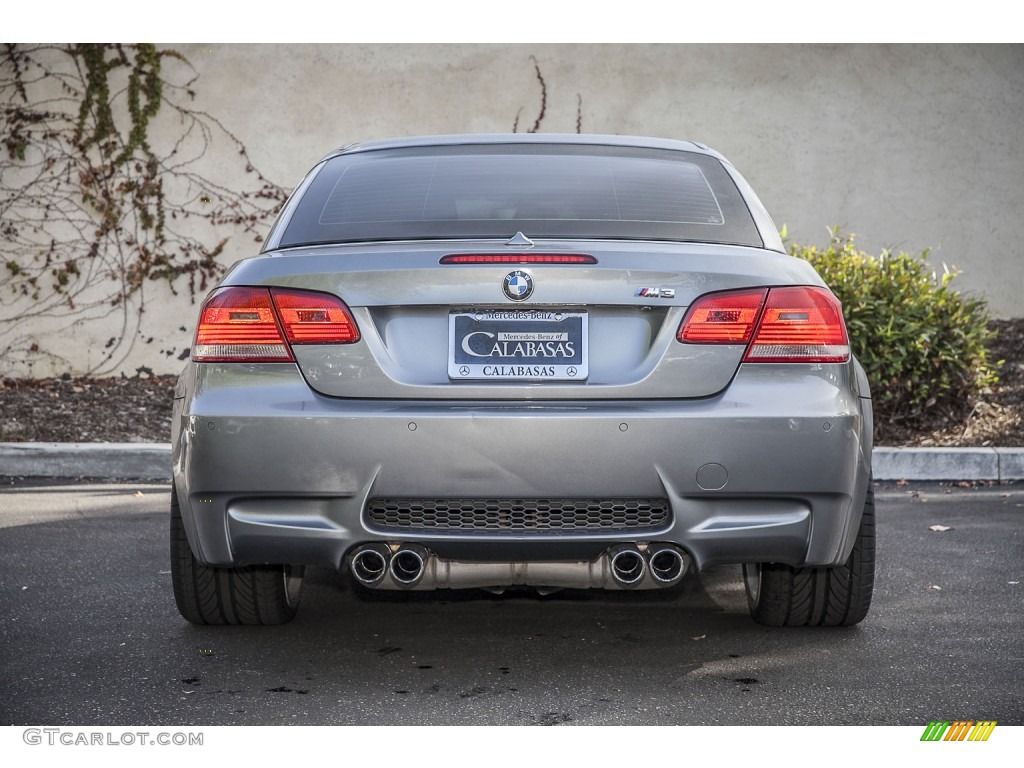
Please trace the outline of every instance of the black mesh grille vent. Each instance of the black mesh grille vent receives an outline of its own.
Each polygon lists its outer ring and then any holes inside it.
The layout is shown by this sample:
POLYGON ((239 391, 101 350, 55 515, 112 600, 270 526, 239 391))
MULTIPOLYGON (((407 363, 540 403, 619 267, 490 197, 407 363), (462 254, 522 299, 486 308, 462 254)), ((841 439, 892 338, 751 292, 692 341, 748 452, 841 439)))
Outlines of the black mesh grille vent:
POLYGON ((399 529, 405 531, 439 531, 500 533, 601 532, 663 527, 669 521, 669 502, 664 499, 438 499, 375 498, 368 501, 367 510, 370 523, 376 528, 399 529))

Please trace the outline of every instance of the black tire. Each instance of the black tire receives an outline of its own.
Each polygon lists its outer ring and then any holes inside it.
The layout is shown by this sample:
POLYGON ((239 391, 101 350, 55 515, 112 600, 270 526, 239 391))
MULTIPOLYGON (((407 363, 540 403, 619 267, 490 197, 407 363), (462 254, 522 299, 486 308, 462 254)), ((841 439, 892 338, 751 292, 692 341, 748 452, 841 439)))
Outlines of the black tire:
POLYGON ((750 612, 756 622, 770 626, 849 626, 857 624, 866 617, 871 603, 874 579, 875 541, 875 524, 873 490, 869 482, 863 513, 855 544, 847 561, 842 566, 827 568, 796 568, 779 564, 749 564, 743 566, 744 579, 750 612))
POLYGON ((287 623, 295 616, 299 602, 303 570, 301 566, 267 565, 227 568, 213 567, 202 564, 195 559, 185 533, 176 492, 171 491, 170 552, 172 581, 175 600, 180 614, 191 623, 205 625, 275 625, 287 623))

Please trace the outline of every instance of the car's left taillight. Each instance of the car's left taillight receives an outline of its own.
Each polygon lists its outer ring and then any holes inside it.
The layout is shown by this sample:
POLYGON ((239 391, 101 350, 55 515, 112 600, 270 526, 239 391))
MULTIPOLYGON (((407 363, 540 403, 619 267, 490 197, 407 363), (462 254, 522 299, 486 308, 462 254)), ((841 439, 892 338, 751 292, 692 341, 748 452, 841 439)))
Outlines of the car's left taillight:
POLYGON ((198 362, 286 362, 294 360, 290 345, 313 344, 344 344, 359 341, 359 331, 347 307, 336 296, 319 292, 276 288, 231 286, 219 289, 210 295, 203 305, 190 358, 198 362))

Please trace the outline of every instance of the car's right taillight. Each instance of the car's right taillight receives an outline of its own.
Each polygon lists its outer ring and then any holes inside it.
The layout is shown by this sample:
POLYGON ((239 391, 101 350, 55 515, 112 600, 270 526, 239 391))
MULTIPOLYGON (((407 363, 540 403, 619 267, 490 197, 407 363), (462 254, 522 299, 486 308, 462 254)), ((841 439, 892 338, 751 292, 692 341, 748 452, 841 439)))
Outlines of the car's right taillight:
POLYGON ((771 288, 753 341, 743 359, 747 362, 846 362, 850 356, 850 348, 840 303, 836 297, 825 289, 809 286, 771 288))
POLYGON ((358 341, 360 337, 355 322, 344 303, 333 295, 319 292, 288 289, 232 286, 218 289, 204 302, 191 353, 192 360, 199 362, 290 362, 294 359, 289 344, 343 344, 358 341))
POLYGON ((846 362, 850 356, 850 348, 840 303, 828 290, 812 286, 796 286, 734 291, 707 295, 694 302, 679 328, 678 340, 685 343, 702 344, 748 344, 743 362, 846 362))
POLYGON ((693 303, 681 324, 677 336, 678 340, 685 343, 702 344, 745 344, 750 341, 763 307, 767 289, 732 291, 705 295, 693 303))

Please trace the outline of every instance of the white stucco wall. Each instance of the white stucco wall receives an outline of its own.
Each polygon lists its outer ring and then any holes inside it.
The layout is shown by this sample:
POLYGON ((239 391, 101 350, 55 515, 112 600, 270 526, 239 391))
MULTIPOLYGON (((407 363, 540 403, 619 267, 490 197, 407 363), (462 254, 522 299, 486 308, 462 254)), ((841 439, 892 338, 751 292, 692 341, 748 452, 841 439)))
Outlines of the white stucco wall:
MULTIPOLYGON (((725 153, 752 183, 780 227, 784 222, 795 242, 824 242, 828 225, 841 225, 871 251, 891 245, 915 252, 931 246, 933 263, 961 267, 960 289, 983 293, 997 316, 1024 316, 1024 271, 1019 231, 1024 201, 1024 46, 406 45, 201 45, 175 45, 198 70, 195 106, 217 117, 247 145, 254 163, 271 179, 290 189, 327 150, 354 140, 416 134, 509 131, 520 109, 520 131, 529 128, 537 117, 541 97, 531 55, 538 61, 549 89, 543 132, 575 132, 578 93, 584 132, 667 136, 701 141, 725 153)), ((122 368, 131 374, 141 364, 166 373, 179 369, 177 354, 189 345, 197 307, 154 284, 139 338, 157 338, 157 344, 138 344, 122 368)), ((108 339, 106 329, 85 327, 65 351, 71 371, 88 367, 89 348, 108 339)), ((225 264, 254 251, 255 243, 242 239, 228 247, 225 264)), ((47 362, 33 369, 34 376, 60 372, 47 362)), ((214 179, 220 171, 213 157, 205 175, 214 179)))

